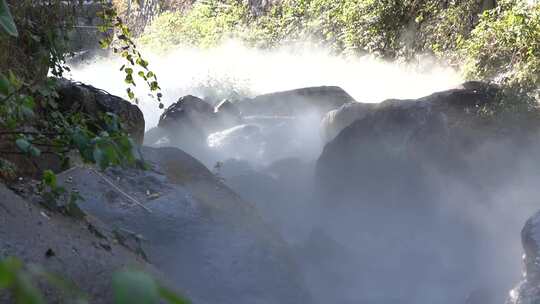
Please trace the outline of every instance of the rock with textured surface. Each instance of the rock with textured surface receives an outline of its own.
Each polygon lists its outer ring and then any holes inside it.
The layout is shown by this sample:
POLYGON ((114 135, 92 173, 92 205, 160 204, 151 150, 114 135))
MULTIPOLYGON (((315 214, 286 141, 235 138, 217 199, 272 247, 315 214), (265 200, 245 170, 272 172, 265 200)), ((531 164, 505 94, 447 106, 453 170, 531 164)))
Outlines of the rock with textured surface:
POLYGON ((522 244, 524 251, 523 260, 524 274, 523 279, 510 293, 506 303, 509 304, 532 304, 540 302, 540 212, 538 212, 528 219, 523 228, 521 234, 522 244))
MULTIPOLYGON (((452 303, 465 300, 471 290, 485 287, 491 290, 508 283, 514 274, 507 271, 494 269, 512 253, 512 249, 500 249, 500 243, 479 224, 489 210, 510 210, 516 217, 520 217, 518 210, 526 210, 522 198, 500 199, 507 192, 517 191, 519 180, 530 178, 535 179, 539 159, 537 111, 506 118, 502 115, 494 118, 483 116, 481 110, 496 104, 499 91, 496 87, 479 83, 468 83, 460 88, 438 93, 415 100, 389 100, 382 103, 364 118, 357 120, 343 130, 327 144, 317 163, 316 174, 316 198, 322 207, 324 216, 321 221, 338 241, 360 244, 357 254, 377 266, 365 265, 362 269, 367 278, 359 289, 367 295, 373 287, 382 284, 399 297, 401 303, 452 303), (418 295, 417 290, 445 290, 440 292, 418 295), (491 259, 485 258, 497 250, 498 256, 491 259), (345 237, 350 231, 360 231, 353 236, 345 237), (446 283, 457 279, 462 285, 446 283), (435 276, 441 281, 429 280, 435 276), (402 275, 408 276, 405 284, 402 275), (443 295, 447 298, 436 298, 443 295)), ((391 300, 392 292, 378 296, 380 301, 391 300)), ((528 185, 524 193, 535 190, 528 185)), ((497 294, 496 300, 504 296, 497 294)))
POLYGON ((87 213, 120 230, 139 237, 138 247, 147 259, 183 290, 194 303, 310 303, 309 295, 304 291, 302 278, 288 252, 288 247, 272 229, 264 223, 252 205, 244 201, 228 188, 199 162, 184 152, 175 148, 143 148, 143 156, 152 168, 146 171, 130 169, 110 170, 105 173, 97 173, 93 170, 77 169, 61 177, 71 181, 70 187, 76 187, 85 200, 80 205, 87 213))
MULTIPOLYGON (((137 267, 154 274, 158 273, 155 268, 148 264, 134 252, 119 244, 113 235, 107 233, 102 229, 105 225, 94 218, 90 218, 85 221, 78 221, 60 214, 50 212, 8 190, 5 186, 0 184, 0 259, 8 257, 16 257, 28 264, 38 264, 46 270, 74 283, 83 292, 87 294, 91 303, 113 303, 111 281, 113 273, 127 267, 137 267)), ((49 303, 63 303, 73 299, 65 298, 61 301, 58 291, 45 284, 42 289, 49 303)), ((12 303, 1 295, 0 302, 5 303, 12 303)))

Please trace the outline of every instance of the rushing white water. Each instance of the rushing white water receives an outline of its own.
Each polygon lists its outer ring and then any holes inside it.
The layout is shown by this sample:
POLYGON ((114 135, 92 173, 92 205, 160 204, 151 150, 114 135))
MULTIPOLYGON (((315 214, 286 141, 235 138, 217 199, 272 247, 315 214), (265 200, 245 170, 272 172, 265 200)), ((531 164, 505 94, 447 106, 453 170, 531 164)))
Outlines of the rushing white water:
MULTIPOLYGON (((205 50, 185 48, 179 48, 167 54, 154 54, 150 51, 142 51, 149 60, 151 69, 157 73, 164 95, 164 102, 166 106, 172 103, 182 96, 189 94, 214 100, 239 96, 248 96, 303 87, 325 85, 334 85, 341 86, 359 102, 378 102, 390 98, 416 98, 438 91, 447 89, 459 84, 462 80, 457 72, 449 68, 440 67, 427 58, 422 64, 415 66, 384 62, 370 57, 344 57, 332 55, 326 50, 311 48, 285 48, 269 51, 264 51, 247 48, 236 42, 228 42, 217 48, 205 50)), ((74 67, 71 76, 75 80, 90 84, 126 98, 123 74, 119 69, 122 63, 120 58, 94 60, 74 67)), ((145 115, 147 129, 156 125, 161 111, 157 107, 156 102, 145 96, 147 93, 139 82, 138 96, 141 101, 140 106, 145 115)))

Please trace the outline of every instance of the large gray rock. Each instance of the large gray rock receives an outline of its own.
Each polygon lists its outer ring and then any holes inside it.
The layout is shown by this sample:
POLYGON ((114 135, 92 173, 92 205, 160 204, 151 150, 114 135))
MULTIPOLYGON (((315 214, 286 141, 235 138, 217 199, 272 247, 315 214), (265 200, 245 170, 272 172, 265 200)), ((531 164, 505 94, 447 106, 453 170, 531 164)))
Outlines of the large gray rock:
MULTIPOLYGON (((472 290, 509 284, 515 274, 510 271, 492 270, 509 257, 510 250, 502 250, 480 222, 487 217, 486 213, 503 210, 513 219, 520 216, 519 212, 528 208, 521 198, 501 199, 501 194, 516 190, 515 181, 525 177, 535 179, 540 150, 537 144, 539 127, 537 111, 522 115, 514 113, 512 118, 483 116, 483 109, 496 105, 500 91, 495 87, 479 83, 468 83, 460 88, 438 93, 415 100, 389 100, 382 103, 364 117, 353 122, 327 144, 317 163, 314 201, 321 205, 321 223, 338 242, 356 244, 357 256, 362 256, 371 263, 362 266, 365 278, 361 283, 360 294, 370 295, 370 286, 385 284, 387 293, 383 295, 373 295, 381 301, 391 301, 399 294, 400 303, 454 303, 465 300, 472 290), (486 259, 494 251, 498 251, 497 257, 486 259), (419 290, 436 290, 440 291, 427 294, 419 290)), ((512 226, 495 229, 500 235, 512 226)), ((498 293, 494 299, 503 301, 498 293)), ((489 224, 497 226, 495 218, 489 224)), ((535 190, 529 187, 524 193, 535 190)))
POLYGON ((521 233, 522 245, 524 250, 523 261, 523 279, 510 293, 506 303, 509 304, 532 304, 540 302, 540 212, 538 212, 528 219, 523 228, 521 233))
MULTIPOLYGON (((506 132, 512 132, 521 136, 514 138, 507 136, 505 140, 518 141, 531 132, 525 121, 522 126, 483 118, 478 113, 478 109, 496 100, 498 89, 494 87, 477 85, 472 88, 451 90, 434 94, 417 100, 388 100, 381 103, 367 115, 363 116, 341 131, 334 140, 327 144, 318 162, 317 174, 320 185, 326 192, 339 195, 332 200, 339 201, 339 196, 350 197, 360 194, 358 201, 372 197, 381 201, 400 203, 407 201, 399 197, 404 193, 414 201, 421 202, 420 198, 414 196, 427 194, 429 190, 425 183, 429 170, 439 170, 460 178, 468 178, 462 174, 470 173, 467 169, 467 155, 489 140, 496 139, 502 133, 500 128, 506 128, 506 132)), ((355 112, 354 106, 348 111, 355 112)))
POLYGON ((148 260, 185 291, 187 296, 195 303, 309 303, 310 299, 303 285, 303 279, 291 257, 287 246, 273 228, 263 222, 254 207, 234 193, 200 163, 189 155, 175 148, 143 148, 142 154, 152 169, 145 171, 132 169, 112 170, 103 173, 81 168, 62 175, 62 179, 69 180, 69 186, 77 188, 85 200, 80 205, 87 213, 122 231, 129 231, 131 235, 140 235, 138 247, 148 260))
POLYGON ((349 94, 339 87, 329 86, 324 86, 320 87, 312 87, 261 95, 251 99, 247 99, 236 102, 235 104, 240 110, 244 116, 257 115, 288 116, 299 116, 314 112, 321 115, 329 111, 337 108, 347 103, 354 102, 354 100, 349 94))

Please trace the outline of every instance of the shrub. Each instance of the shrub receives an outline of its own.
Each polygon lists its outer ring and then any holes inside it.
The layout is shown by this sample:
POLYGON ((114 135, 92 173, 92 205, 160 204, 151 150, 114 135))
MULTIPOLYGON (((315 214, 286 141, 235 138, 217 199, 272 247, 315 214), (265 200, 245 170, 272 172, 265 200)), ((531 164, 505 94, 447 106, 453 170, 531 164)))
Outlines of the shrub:
POLYGON ((522 1, 512 0, 502 1, 496 9, 484 12, 478 25, 472 30, 470 39, 465 41, 461 50, 462 56, 465 60, 465 71, 467 76, 471 78, 492 80, 521 91, 529 92, 538 98, 538 89, 540 85, 540 3, 528 4, 522 1))
POLYGON ((146 31, 139 41, 142 43, 160 49, 165 49, 172 46, 180 44, 207 47, 217 46, 225 37, 232 36, 236 33, 240 32, 245 23, 249 15, 248 10, 248 6, 236 1, 224 2, 212 0, 210 1, 196 3, 188 13, 184 13, 180 11, 174 12, 167 12, 158 17, 146 31))

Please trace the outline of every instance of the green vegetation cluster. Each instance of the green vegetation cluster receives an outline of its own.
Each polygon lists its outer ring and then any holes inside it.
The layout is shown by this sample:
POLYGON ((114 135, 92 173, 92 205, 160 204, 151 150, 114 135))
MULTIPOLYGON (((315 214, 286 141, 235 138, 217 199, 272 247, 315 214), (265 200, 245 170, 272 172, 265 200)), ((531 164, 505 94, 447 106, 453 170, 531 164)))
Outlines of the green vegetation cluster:
MULTIPOLYGON (((0 178, 10 178, 17 169, 17 162, 23 157, 29 158, 31 162, 45 154, 67 161, 70 151, 78 151, 83 161, 97 164, 103 168, 113 165, 134 165, 136 160, 134 143, 124 130, 122 121, 113 113, 104 113, 94 116, 75 110, 69 110, 58 101, 57 80, 70 70, 65 64, 66 57, 74 50, 70 42, 77 19, 81 17, 77 12, 86 10, 84 4, 77 0, 67 1, 56 0, 45 2, 37 1, 12 1, 0 0, 0 6, 0 84, 0 178)), ((142 80, 148 87, 151 94, 162 108, 160 87, 155 73, 151 71, 132 39, 130 30, 117 15, 115 10, 103 0, 97 2, 97 14, 103 22, 98 28, 102 35, 100 43, 103 48, 110 48, 125 59, 125 64, 120 68, 125 74, 126 91, 131 100, 138 101, 131 87, 136 86, 136 78, 142 80)))
POLYGON ((230 38, 240 40, 249 46, 267 49, 287 45, 308 42, 329 48, 337 54, 352 55, 371 54, 385 59, 411 61, 421 54, 431 54, 448 64, 462 68, 468 79, 495 81, 538 97, 540 58, 540 3, 533 4, 523 0, 447 0, 286 0, 278 1, 266 8, 262 14, 255 13, 245 0, 207 0, 196 2, 190 10, 167 11, 157 17, 140 38, 142 44, 158 49, 165 50, 181 45, 204 47, 213 47, 230 38))
MULTIPOLYGON (((19 260, 15 258, 9 257, 0 261, 0 296, 3 290, 10 290, 12 293, 12 298, 16 304, 41 304, 48 303, 40 290, 36 286, 45 284, 56 289, 63 295, 62 300, 68 303, 86 304, 91 303, 86 294, 79 289, 74 283, 61 277, 55 275, 48 272, 39 265, 31 264, 25 265, 19 260)), ((113 288, 114 304, 156 304, 160 303, 181 304, 189 304, 189 302, 178 296, 172 291, 158 282, 149 275, 137 270, 123 270, 115 273, 111 279, 111 284, 113 288)))
MULTIPOLYGON (((133 165, 136 159, 134 142, 124 130, 123 124, 114 113, 102 113, 96 117, 76 111, 66 111, 58 99, 58 79, 70 69, 65 65, 65 58, 74 50, 71 41, 78 10, 84 3, 78 0, 67 1, 59 0, 42 1, 20 0, 0 0, 0 181, 5 181, 16 177, 17 165, 11 161, 13 155, 25 158, 31 162, 44 161, 38 158, 48 153, 65 160, 71 151, 77 151, 81 159, 104 168, 117 165, 133 165)), ((0 256, 0 298, 19 304, 40 304, 48 302, 40 289, 45 284, 57 289, 63 296, 62 300, 75 303, 90 303, 87 297, 74 283, 48 272, 38 265, 26 264, 16 258, 0 256), (9 297, 4 294, 6 290, 10 292, 9 297)), ((130 31, 113 8, 107 5, 105 0, 100 0, 99 16, 103 22, 99 29, 104 35, 100 43, 102 47, 111 49, 125 59, 126 64, 120 68, 125 74, 128 97, 137 101, 131 88, 136 85, 135 76, 143 80, 162 108, 160 90, 155 73, 151 71, 132 39, 130 31)), ((150 276, 138 271, 127 270, 116 273, 111 282, 114 293, 114 303, 123 304, 139 303, 143 304, 162 303, 185 304, 189 302, 160 284, 150 276)), ((57 184, 56 175, 50 170, 44 170, 41 186, 44 201, 55 201, 67 191, 57 184)), ((85 216, 75 203, 81 197, 72 191, 65 212, 72 217, 85 216)))

